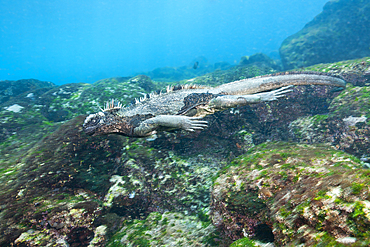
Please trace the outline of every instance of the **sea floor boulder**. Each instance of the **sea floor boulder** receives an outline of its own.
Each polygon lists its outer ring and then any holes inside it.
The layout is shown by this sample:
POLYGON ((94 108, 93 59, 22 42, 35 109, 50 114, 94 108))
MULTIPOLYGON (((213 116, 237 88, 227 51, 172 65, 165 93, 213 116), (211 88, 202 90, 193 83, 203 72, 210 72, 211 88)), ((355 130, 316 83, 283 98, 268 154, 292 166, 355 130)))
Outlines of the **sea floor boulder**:
POLYGON ((111 239, 107 245, 108 247, 123 246, 187 246, 191 247, 214 246, 225 246, 220 242, 216 228, 211 224, 209 220, 202 220, 194 216, 187 216, 181 213, 168 212, 161 214, 157 212, 153 212, 144 220, 136 220, 124 222, 123 226, 111 239))
POLYGON ((325 142, 330 143, 338 149, 345 151, 364 159, 368 159, 370 155, 370 87, 366 86, 362 87, 354 87, 349 85, 346 89, 331 102, 328 108, 328 113, 319 115, 301 117, 293 121, 289 125, 289 134, 293 140, 306 143, 320 143, 325 142))
POLYGON ((370 2, 361 0, 332 0, 327 2, 323 9, 322 13, 316 16, 311 22, 307 23, 303 29, 287 38, 282 43, 280 49, 280 55, 285 69, 292 69, 315 64, 333 62, 364 57, 370 55, 369 45, 370 39, 369 30, 370 20, 368 17, 370 14, 370 2))
POLYGON ((277 142, 261 144, 252 149, 249 154, 243 155, 235 159, 230 166, 222 170, 214 182, 212 192, 211 217, 214 225, 218 226, 222 233, 230 238, 235 240, 243 237, 247 237, 268 242, 273 242, 278 246, 312 246, 320 243, 332 246, 349 243, 359 246, 368 246, 370 242, 370 170, 362 168, 362 163, 358 158, 334 149, 326 144, 315 145, 297 144, 277 142))

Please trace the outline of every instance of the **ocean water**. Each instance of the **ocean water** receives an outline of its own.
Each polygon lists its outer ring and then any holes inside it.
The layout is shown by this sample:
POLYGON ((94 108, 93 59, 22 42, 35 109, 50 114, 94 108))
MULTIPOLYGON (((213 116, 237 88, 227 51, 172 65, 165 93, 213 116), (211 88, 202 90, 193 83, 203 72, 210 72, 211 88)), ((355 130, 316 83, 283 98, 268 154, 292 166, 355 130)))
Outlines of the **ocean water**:
POLYGON ((0 0, 0 80, 15 80, 32 78, 49 81, 58 84, 81 82, 91 83, 100 79, 117 76, 128 76, 166 66, 188 66, 201 56, 213 63, 225 61, 231 64, 237 64, 242 56, 251 55, 258 52, 263 52, 277 59, 279 46, 284 39, 298 31, 315 16, 320 13, 327 0, 263 0, 259 1, 245 0, 81 0, 52 0, 48 1, 26 0, 0 0))
MULTIPOLYGON (((62 246, 66 247, 169 246, 252 246, 261 241, 264 246, 370 246, 370 55, 366 52, 367 22, 370 11, 370 0, 333 0, 326 6, 326 1, 280 0, 54 0, 0 0, 0 246, 62 246), (274 59, 279 59, 279 48, 285 39, 299 31, 322 11, 325 4, 325 15, 336 22, 327 24, 333 32, 327 32, 327 28, 313 29, 320 38, 328 34, 326 38, 307 46, 329 53, 360 54, 353 59, 309 66, 296 66, 300 71, 250 78, 280 70, 278 62, 246 64, 252 60, 265 59, 261 52, 274 59), (242 57, 255 54, 252 59, 242 57)), ((301 53, 304 61, 323 53, 309 49, 301 53)), ((282 59, 299 54, 282 48, 282 59)), ((295 38, 297 48, 306 37, 295 38)))

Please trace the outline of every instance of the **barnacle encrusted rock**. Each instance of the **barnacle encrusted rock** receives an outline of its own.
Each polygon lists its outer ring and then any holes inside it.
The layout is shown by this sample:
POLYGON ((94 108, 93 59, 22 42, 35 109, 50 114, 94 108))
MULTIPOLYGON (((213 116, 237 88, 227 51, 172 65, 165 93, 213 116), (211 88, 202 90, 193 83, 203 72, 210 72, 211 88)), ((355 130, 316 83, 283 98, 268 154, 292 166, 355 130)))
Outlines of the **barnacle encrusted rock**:
POLYGON ((235 240, 244 237, 248 237, 269 242, 273 241, 279 246, 285 245, 294 246, 301 244, 311 246, 318 243, 325 244, 342 243, 349 240, 360 246, 368 246, 370 233, 370 189, 370 171, 362 168, 360 160, 350 155, 325 145, 318 145, 292 144, 277 142, 279 143, 268 143, 257 146, 247 155, 243 155, 234 160, 230 166, 221 171, 213 186, 212 195, 212 211, 211 216, 214 224, 226 235, 235 240))

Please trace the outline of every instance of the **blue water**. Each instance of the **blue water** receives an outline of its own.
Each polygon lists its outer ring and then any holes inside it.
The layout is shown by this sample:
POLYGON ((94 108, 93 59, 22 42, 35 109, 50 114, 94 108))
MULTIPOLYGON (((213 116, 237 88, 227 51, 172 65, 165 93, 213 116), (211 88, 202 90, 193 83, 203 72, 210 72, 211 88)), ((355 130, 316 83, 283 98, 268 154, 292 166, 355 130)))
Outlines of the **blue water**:
POLYGON ((92 82, 104 78, 118 76, 127 76, 165 66, 178 66, 189 65, 196 57, 203 56, 210 62, 226 61, 232 64, 238 63, 241 56, 251 55, 257 52, 263 52, 273 57, 277 56, 280 45, 283 40, 301 29, 321 11, 327 0, 191 0, 21 0, 0 0, 0 80, 15 80, 32 78, 51 81, 57 84, 80 82, 92 82))

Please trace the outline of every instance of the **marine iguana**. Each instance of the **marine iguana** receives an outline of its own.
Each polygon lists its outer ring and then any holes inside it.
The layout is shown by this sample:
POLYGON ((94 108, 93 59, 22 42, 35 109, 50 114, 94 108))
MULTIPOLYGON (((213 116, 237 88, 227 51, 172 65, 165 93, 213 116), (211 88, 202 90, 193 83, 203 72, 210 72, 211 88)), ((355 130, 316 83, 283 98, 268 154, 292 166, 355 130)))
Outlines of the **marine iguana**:
POLYGON ((125 107, 119 102, 114 100, 107 102, 104 108, 99 113, 91 114, 85 119, 83 126, 85 133, 95 136, 96 135, 113 133, 133 137, 143 137, 151 135, 159 131, 164 131, 174 129, 181 129, 192 132, 203 129, 207 127, 207 121, 201 120, 204 116, 230 108, 266 101, 273 101, 285 96, 286 93, 290 92, 293 85, 327 85, 341 87, 345 87, 346 83, 342 78, 325 73, 293 72, 288 72, 271 75, 261 76, 232 82, 212 88, 197 86, 187 85, 175 87, 167 87, 167 92, 158 94, 154 93, 137 100, 135 104, 125 107))

